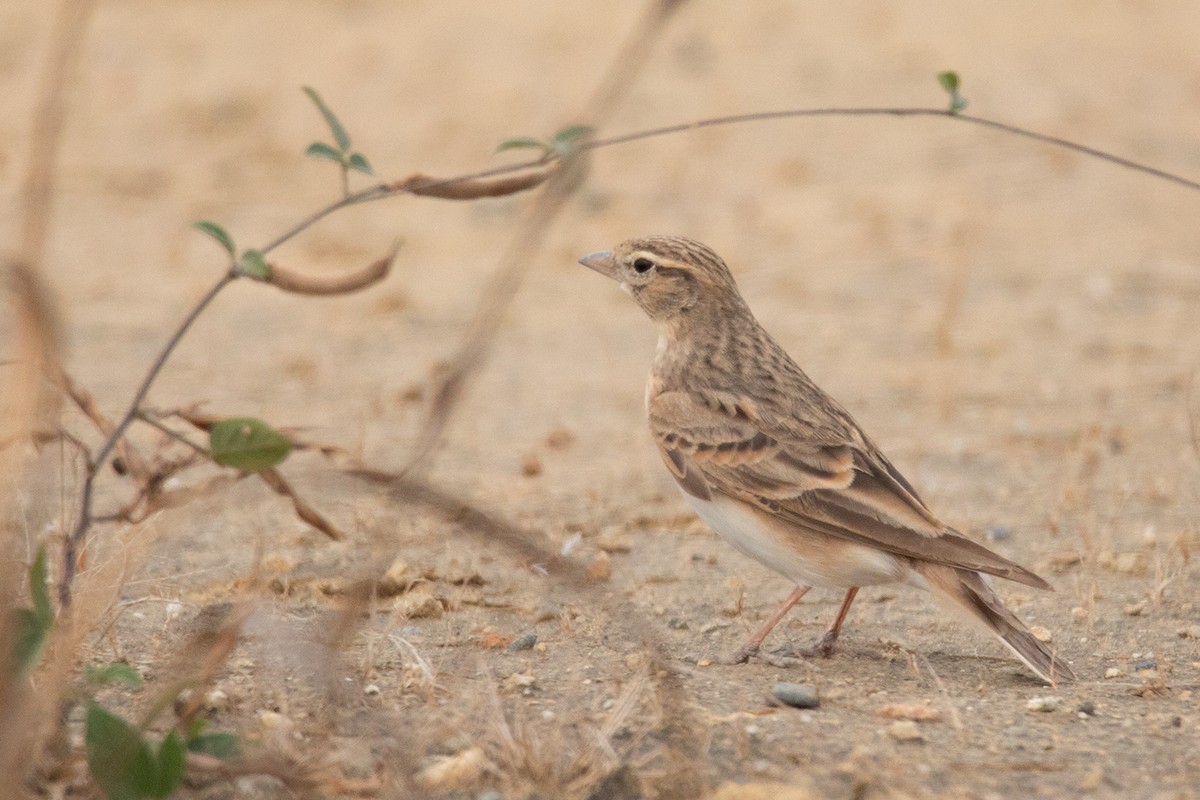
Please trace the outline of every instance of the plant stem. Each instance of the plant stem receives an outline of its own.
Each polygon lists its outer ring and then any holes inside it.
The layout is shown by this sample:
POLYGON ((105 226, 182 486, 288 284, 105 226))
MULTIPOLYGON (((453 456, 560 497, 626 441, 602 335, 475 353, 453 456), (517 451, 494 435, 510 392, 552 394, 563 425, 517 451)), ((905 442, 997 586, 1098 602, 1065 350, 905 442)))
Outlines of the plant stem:
POLYGON ((197 318, 226 286, 237 278, 232 272, 227 272, 216 282, 187 315, 168 341, 151 366, 125 412, 90 464, 82 487, 79 516, 70 536, 65 540, 63 556, 63 572, 59 588, 59 601, 64 609, 70 607, 72 586, 77 567, 78 553, 85 537, 93 522, 92 511, 94 480, 128 427, 137 416, 140 406, 166 362, 183 337, 197 318))

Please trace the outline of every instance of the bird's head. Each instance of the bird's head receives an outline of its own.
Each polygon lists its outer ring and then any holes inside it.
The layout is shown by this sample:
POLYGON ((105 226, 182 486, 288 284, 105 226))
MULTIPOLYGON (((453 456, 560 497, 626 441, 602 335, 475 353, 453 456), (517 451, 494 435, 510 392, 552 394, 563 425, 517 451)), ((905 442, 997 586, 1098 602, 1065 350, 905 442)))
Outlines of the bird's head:
POLYGON ((580 263, 617 281, 654 321, 672 327, 698 315, 710 317, 709 313, 732 303, 743 305, 729 269, 718 255, 706 245, 684 237, 655 236, 626 240, 610 251, 595 252, 581 258, 580 263))

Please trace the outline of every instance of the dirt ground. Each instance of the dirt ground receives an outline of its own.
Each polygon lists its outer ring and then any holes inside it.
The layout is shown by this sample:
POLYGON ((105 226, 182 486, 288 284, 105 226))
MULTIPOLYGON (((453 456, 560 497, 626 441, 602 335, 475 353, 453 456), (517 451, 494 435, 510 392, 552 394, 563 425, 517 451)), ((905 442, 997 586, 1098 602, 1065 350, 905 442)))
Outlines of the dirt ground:
MULTIPOLYGON (((181 644, 228 602, 259 598, 244 639, 211 694, 211 727, 328 767, 347 794, 399 795, 403 776, 423 768, 428 794, 461 797, 638 797, 683 797, 721 786, 725 797, 1200 797, 1200 455, 1191 424, 1200 424, 1200 194, 1101 162, 944 119, 835 118, 712 129, 597 152, 588 184, 553 227, 424 479, 534 533, 608 579, 585 590, 448 516, 404 502, 305 453, 282 467, 298 489, 351 535, 334 544, 296 519, 286 502, 250 480, 122 531, 98 529, 93 560, 127 559, 132 571, 107 629, 88 640, 91 662, 124 658, 147 674, 146 690, 106 697, 112 708, 136 709, 174 673, 181 644), (622 292, 574 263, 579 255, 649 232, 693 235, 724 254, 756 314, 821 385, 841 400, 947 521, 1050 579, 1053 595, 1006 584, 1001 592, 1024 620, 1045 627, 1081 682, 1046 688, 994 643, 907 587, 863 590, 835 656, 786 666, 711 664, 736 646, 790 590, 786 581, 735 553, 687 511, 652 448, 642 415, 642 385, 655 342, 652 327, 622 292), (339 653, 321 645, 348 583, 391 569, 406 591, 378 600, 339 653), (774 682, 813 683, 821 705, 804 711, 770 705, 774 682), (941 720, 898 726, 880 714, 893 703, 927 705, 941 720), (667 653, 670 670, 647 669, 653 645, 667 653), (520 652, 505 645, 531 630, 538 644, 520 652), (266 588, 245 589, 256 566, 266 588)), ((60 305, 70 370, 116 416, 173 327, 223 267, 217 248, 188 227, 202 217, 225 224, 243 247, 263 243, 336 195, 335 170, 300 154, 326 131, 298 87, 317 86, 383 177, 455 174, 505 162, 490 149, 510 135, 543 135, 569 123, 642 10, 642 3, 468 2, 117 0, 100 4, 89 34, 66 134, 46 277, 60 305)), ((1200 5, 1184 0, 1143 3, 696 3, 681 8, 605 132, 617 133, 711 116, 791 107, 943 105, 936 72, 958 69, 971 112, 1090 144, 1194 178, 1200 177, 1200 73, 1196 64, 1200 5)), ((279 261, 316 273, 359 267, 403 239, 395 271, 381 288, 345 299, 306 301, 257 285, 233 286, 198 323, 151 393, 153 407, 205 402, 213 413, 255 415, 350 449, 379 468, 399 468, 412 452, 431 375, 453 353, 530 197, 461 204, 404 197, 338 213, 282 248, 279 261)), ((13 236, 15 198, 50 20, 42 2, 0 4, 0 234, 13 236)), ((27 541, 60 533, 79 489, 59 451, 46 452, 20 496, 27 541)), ((815 641, 840 598, 814 591, 767 642, 771 647, 815 641)), ((281 783, 263 778, 188 787, 185 797, 284 797, 281 783)), ((99 504, 112 508, 129 488, 106 473, 99 504)))

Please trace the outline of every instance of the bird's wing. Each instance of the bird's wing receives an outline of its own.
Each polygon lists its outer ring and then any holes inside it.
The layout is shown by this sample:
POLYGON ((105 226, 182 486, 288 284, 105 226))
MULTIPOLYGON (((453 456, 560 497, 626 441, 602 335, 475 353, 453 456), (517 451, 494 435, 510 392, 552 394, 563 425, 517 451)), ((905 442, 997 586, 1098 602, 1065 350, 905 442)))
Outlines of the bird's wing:
POLYGON ((764 412, 749 398, 671 390, 654 396, 648 404, 649 423, 663 459, 683 490, 706 501, 717 492, 748 502, 782 520, 803 528, 919 560, 982 571, 1039 588, 1051 588, 1041 578, 952 530, 933 515, 913 488, 845 413, 835 406, 806 408, 805 416, 778 417, 764 412))

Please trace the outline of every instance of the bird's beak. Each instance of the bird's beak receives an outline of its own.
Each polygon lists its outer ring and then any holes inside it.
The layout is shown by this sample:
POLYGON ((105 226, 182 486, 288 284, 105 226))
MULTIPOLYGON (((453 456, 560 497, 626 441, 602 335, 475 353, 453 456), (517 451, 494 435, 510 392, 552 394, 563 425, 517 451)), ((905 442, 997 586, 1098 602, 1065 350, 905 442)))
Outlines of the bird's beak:
POLYGON ((579 259, 579 263, 604 275, 617 280, 616 267, 616 262, 611 252, 607 251, 597 251, 589 254, 579 259))

